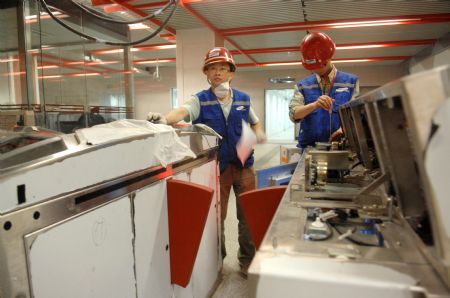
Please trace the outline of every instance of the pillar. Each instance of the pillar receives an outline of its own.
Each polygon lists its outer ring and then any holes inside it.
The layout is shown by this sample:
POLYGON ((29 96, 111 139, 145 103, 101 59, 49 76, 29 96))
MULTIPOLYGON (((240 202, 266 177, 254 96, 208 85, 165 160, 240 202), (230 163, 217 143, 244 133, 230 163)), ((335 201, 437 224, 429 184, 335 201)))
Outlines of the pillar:
POLYGON ((223 38, 208 28, 197 28, 193 29, 177 30, 176 68, 177 84, 177 93, 179 105, 188 100, 193 95, 197 93, 201 90, 209 88, 206 78, 202 71, 205 54, 214 47, 223 47, 224 43, 223 38))

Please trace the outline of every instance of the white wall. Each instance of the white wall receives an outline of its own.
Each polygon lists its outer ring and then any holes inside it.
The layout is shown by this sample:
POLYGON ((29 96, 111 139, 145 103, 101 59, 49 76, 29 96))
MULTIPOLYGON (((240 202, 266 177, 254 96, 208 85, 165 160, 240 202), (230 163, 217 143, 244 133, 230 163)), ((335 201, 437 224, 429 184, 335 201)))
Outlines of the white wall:
MULTIPOLYGON (((176 88, 176 71, 175 67, 161 67, 160 65, 159 70, 161 77, 160 81, 155 80, 151 74, 145 75, 139 75, 135 76, 135 118, 143 120, 146 119, 146 116, 149 111, 155 112, 168 113, 171 109, 170 88, 176 88)), ((200 68, 198 75, 203 75, 200 68)))
MULTIPOLYGON (((264 95, 265 89, 281 89, 294 88, 294 84, 273 84, 268 81, 270 77, 281 77, 290 76, 299 79, 306 77, 309 73, 300 67, 291 70, 270 68, 267 67, 256 70, 251 68, 246 68, 238 69, 231 84, 233 87, 250 94, 256 112, 263 124, 265 122, 264 113, 264 95)), ((171 110, 170 101, 170 88, 176 88, 176 72, 175 67, 162 67, 160 70, 162 74, 162 81, 158 82, 153 80, 151 76, 140 76, 135 78, 136 98, 136 119, 144 119, 148 111, 166 113, 171 110)), ((338 64, 337 67, 341 70, 354 73, 360 77, 360 82, 362 87, 374 88, 401 77, 407 74, 406 71, 397 66, 348 67, 338 64)), ((200 68, 192 75, 205 77, 200 68)), ((203 88, 206 89, 210 87, 205 78, 203 88)), ((180 102, 184 101, 179 99, 180 102)))
POLYGON ((435 67, 443 65, 450 64, 450 48, 447 49, 433 56, 428 57, 416 64, 410 67, 410 73, 414 73, 422 71, 431 69, 435 67))

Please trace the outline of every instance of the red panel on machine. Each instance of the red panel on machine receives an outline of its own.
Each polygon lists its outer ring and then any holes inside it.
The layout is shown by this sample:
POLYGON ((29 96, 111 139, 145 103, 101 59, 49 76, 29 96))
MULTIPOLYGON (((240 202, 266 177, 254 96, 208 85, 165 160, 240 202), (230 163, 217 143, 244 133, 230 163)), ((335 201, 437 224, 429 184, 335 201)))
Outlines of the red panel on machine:
POLYGON ((172 179, 167 181, 168 214, 169 222, 170 267, 171 269, 171 282, 186 288, 189 283, 203 232, 214 191, 215 190, 196 184, 172 179))
POLYGON ((251 236, 257 250, 258 249, 271 222, 276 210, 287 187, 285 186, 278 186, 274 187, 270 187, 258 189, 246 192, 239 195, 240 201, 249 229, 251 236))

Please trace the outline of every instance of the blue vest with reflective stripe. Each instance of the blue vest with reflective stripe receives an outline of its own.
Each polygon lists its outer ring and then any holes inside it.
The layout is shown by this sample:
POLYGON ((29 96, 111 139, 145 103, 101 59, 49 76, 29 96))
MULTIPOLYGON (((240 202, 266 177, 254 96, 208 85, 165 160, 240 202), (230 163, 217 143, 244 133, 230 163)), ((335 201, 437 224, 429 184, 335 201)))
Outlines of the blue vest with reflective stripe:
MULTIPOLYGON (((242 167, 242 165, 237 155, 236 149, 236 145, 240 138, 242 133, 242 120, 249 122, 250 101, 250 97, 246 94, 235 89, 232 89, 233 93, 232 104, 228 118, 225 119, 223 112, 215 94, 210 89, 204 90, 195 95, 199 98, 200 106, 200 113, 198 118, 192 122, 195 124, 200 123, 205 124, 212 128, 224 138, 220 141, 219 158, 220 171, 223 172, 230 163, 235 164, 242 167)), ((253 152, 246 161, 243 167, 247 168, 254 164, 253 152)))
MULTIPOLYGON (((305 148, 308 146, 314 146, 316 142, 328 142, 330 135, 330 117, 329 112, 321 108, 318 108, 303 119, 301 121, 297 147, 301 148, 305 148)), ((328 95, 336 100, 333 105, 331 120, 331 134, 340 127, 340 121, 338 112, 339 106, 347 102, 351 99, 358 78, 353 74, 337 71, 334 83, 328 95)), ((298 89, 303 95, 305 100, 305 105, 315 102, 322 94, 322 91, 315 75, 311 75, 297 83, 298 89)))

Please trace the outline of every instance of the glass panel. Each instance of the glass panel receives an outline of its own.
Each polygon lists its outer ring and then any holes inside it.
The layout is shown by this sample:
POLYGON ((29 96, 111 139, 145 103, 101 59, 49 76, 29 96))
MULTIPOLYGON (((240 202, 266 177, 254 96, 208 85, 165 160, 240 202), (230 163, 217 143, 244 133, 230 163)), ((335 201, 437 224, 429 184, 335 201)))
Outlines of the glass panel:
MULTIPOLYGON (((23 118, 24 110, 31 110, 35 112, 33 124, 68 133, 78 128, 125 118, 132 115, 132 78, 133 70, 128 66, 132 64, 125 59, 124 48, 107 45, 85 39, 65 28, 52 19, 36 1, 24 1, 25 9, 14 7, 0 10, 0 20, 5 41, 0 45, 0 111, 12 110, 23 118), (22 20, 22 10, 24 15, 22 20)), ((63 22, 81 32, 107 40, 125 42, 129 40, 129 31, 127 25, 112 25, 81 14, 79 10, 69 6, 67 2, 61 2, 57 0, 47 0, 48 4, 58 8, 52 11, 63 22)))
POLYGON ((278 89, 274 90, 265 90, 265 127, 268 140, 287 140, 292 141, 295 139, 294 132, 294 123, 289 120, 289 110, 288 105, 294 93, 294 89, 278 89))
POLYGON ((171 103, 172 109, 176 108, 178 107, 178 103, 177 90, 176 88, 172 88, 170 89, 171 95, 171 103))

